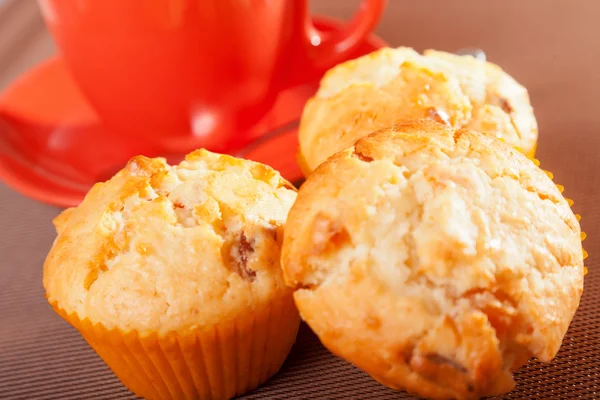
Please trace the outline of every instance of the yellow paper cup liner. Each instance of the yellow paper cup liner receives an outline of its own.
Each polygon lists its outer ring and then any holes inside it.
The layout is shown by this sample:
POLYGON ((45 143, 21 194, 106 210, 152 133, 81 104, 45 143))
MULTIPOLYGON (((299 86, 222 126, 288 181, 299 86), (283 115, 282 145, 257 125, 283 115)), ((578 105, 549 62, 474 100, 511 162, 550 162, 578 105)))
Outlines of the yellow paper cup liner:
POLYGON ((181 334, 174 332, 161 336, 155 334, 141 335, 136 331, 125 332, 119 329, 107 329, 104 325, 85 319, 81 320, 75 313, 68 314, 56 304, 52 304, 55 311, 76 328, 127 388, 137 395, 150 400, 157 399, 228 399, 254 389, 266 381, 280 369, 296 338, 300 319, 290 294, 237 318, 212 327, 181 334))
POLYGON ((535 157, 535 156, 537 148, 537 141, 533 146, 526 154, 526 156, 530 159, 536 158, 535 157))

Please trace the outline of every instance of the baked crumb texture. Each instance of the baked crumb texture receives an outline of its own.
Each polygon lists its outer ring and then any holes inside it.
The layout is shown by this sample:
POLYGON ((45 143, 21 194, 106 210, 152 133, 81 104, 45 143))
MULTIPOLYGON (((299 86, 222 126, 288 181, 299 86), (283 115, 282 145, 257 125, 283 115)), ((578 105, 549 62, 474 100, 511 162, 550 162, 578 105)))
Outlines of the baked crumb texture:
POLYGON ((353 145, 356 140, 376 130, 391 126, 400 122, 425 117, 455 128, 471 128, 502 140, 533 158, 538 134, 537 125, 526 89, 495 64, 477 60, 470 56, 460 56, 444 52, 429 50, 422 55, 409 48, 400 47, 396 49, 385 48, 339 65, 328 71, 321 81, 319 91, 306 105, 300 125, 298 161, 303 171, 307 175, 330 156, 337 152, 353 145))
MULTIPOLYGON (((282 253, 285 281, 295 289, 294 298, 302 316, 330 350, 358 366, 385 385, 429 398, 471 399, 504 393, 515 387, 512 372, 533 356, 546 363, 556 355, 582 295, 584 270, 580 226, 567 201, 548 175, 522 154, 496 139, 467 129, 458 129, 426 119, 396 125, 370 135, 321 164, 303 185, 289 215, 282 253)), ((365 60, 349 64, 351 78, 363 83, 372 70, 361 68, 365 60)), ((342 69, 327 76, 318 96, 331 95, 342 69)), ((399 51, 383 50, 372 59, 398 57, 399 51)), ((460 120, 464 115, 447 109, 450 121, 460 120)), ((357 83, 354 90, 384 87, 357 83)), ((389 61, 392 76, 396 76, 396 66, 405 64, 389 61)), ((460 80, 446 79, 446 84, 460 85, 460 80)))
POLYGON ((54 303, 67 314, 76 313, 79 318, 102 324, 107 328, 164 334, 208 327, 268 304, 270 300, 291 295, 283 283, 279 261, 283 227, 289 210, 296 197, 296 190, 275 171, 261 164, 200 150, 189 155, 179 165, 169 166, 164 159, 138 156, 132 159, 125 168, 108 181, 94 186, 80 206, 65 211, 54 220, 58 235, 44 266, 44 285, 50 303, 54 303))

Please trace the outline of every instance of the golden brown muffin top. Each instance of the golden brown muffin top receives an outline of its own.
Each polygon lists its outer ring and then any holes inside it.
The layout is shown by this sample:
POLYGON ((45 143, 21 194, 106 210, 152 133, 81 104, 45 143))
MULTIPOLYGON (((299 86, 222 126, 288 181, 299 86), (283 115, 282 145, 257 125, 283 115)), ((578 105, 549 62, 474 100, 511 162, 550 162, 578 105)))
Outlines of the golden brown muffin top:
POLYGON ((283 282, 279 261, 282 231, 288 211, 296 197, 296 190, 274 170, 262 164, 200 150, 188 155, 179 165, 170 166, 161 158, 135 157, 109 181, 96 184, 78 207, 66 210, 54 220, 58 235, 44 265, 44 286, 50 302, 82 319, 88 318, 94 323, 101 323, 110 328, 164 333, 205 327, 245 312, 252 312, 253 308, 287 292, 283 282))
POLYGON ((525 156, 498 140, 467 129, 456 130, 430 120, 418 120, 373 133, 320 165, 303 185, 288 218, 282 254, 285 281, 296 289, 295 298, 301 314, 329 349, 354 363, 385 384, 427 397, 442 398, 473 398, 505 392, 515 386, 510 372, 533 356, 548 362, 557 352, 581 298, 584 272, 579 224, 569 206, 551 179, 525 156))
POLYGON ((495 64, 478 60, 470 56, 460 56, 444 52, 428 50, 422 55, 409 48, 400 47, 396 49, 385 48, 339 65, 328 71, 322 80, 318 92, 306 105, 299 130, 300 150, 299 158, 305 173, 309 173, 328 157, 334 153, 350 146, 359 138, 374 131, 406 120, 428 117, 456 128, 464 127, 471 128, 501 139, 529 155, 534 154, 537 137, 537 125, 526 89, 518 83, 495 64))

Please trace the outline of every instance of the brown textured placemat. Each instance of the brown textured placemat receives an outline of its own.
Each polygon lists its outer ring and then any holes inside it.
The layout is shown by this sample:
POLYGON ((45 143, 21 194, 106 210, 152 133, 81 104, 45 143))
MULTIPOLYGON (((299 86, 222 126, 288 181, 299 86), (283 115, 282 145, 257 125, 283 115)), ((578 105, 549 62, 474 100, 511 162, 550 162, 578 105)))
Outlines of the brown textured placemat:
MULTIPOLYGON (((589 235, 584 244, 590 255, 582 302, 557 358, 549 366, 531 362, 516 372, 517 388, 503 398, 518 399, 600 399, 600 293, 600 113, 596 110, 600 81, 594 78, 600 57, 597 17, 600 5, 597 0, 579 0, 568 2, 557 0, 506 0, 502 2, 463 0, 444 2, 438 0, 404 1, 390 1, 379 30, 380 35, 394 45, 409 45, 420 49, 432 47, 451 51, 465 45, 479 46, 529 88, 540 124, 540 148, 538 154, 544 168, 554 172, 556 182, 566 185, 566 195, 575 200, 574 210, 583 215, 582 228, 589 235)), ((0 184, 0 399, 131 399, 136 398, 124 388, 77 332, 51 311, 44 298, 41 283, 41 266, 55 234, 50 221, 58 213, 57 209, 30 201, 0 184)), ((411 398, 404 393, 386 389, 355 368, 327 352, 308 328, 303 325, 296 345, 280 373, 246 398, 275 398, 380 399, 411 398)), ((10 14, 12 25, 0 24, 0 37, 0 50, 9 50, 0 60, 0 87, 52 49, 47 35, 17 42, 15 33, 5 33, 18 22, 18 15, 10 14)), ((348 16, 359 0, 329 0, 315 3, 326 14, 348 16)), ((29 8, 24 0, 10 0, 13 5, 29 8)))
MULTIPOLYGON (((77 332, 55 314, 46 303, 41 283, 42 263, 55 235, 50 220, 59 212, 55 208, 36 203, 0 186, 0 315, 0 399, 118 399, 135 398, 121 384, 77 332)), ((566 195, 575 200, 574 210, 583 215, 582 227, 589 235, 583 246, 591 253, 586 263, 589 268, 582 302, 558 356, 551 364, 545 365, 531 361, 516 373, 517 388, 503 398, 520 399, 600 399, 600 335, 599 331, 600 307, 600 242, 598 238, 600 231, 600 130, 572 127, 567 134, 560 130, 549 131, 541 137, 539 155, 543 167, 554 172, 556 182, 566 185, 566 195)), ((307 327, 303 325, 296 345, 280 373, 246 398, 303 398, 368 398, 379 399, 410 398, 406 393, 389 390, 375 382, 362 372, 327 352, 307 327)))

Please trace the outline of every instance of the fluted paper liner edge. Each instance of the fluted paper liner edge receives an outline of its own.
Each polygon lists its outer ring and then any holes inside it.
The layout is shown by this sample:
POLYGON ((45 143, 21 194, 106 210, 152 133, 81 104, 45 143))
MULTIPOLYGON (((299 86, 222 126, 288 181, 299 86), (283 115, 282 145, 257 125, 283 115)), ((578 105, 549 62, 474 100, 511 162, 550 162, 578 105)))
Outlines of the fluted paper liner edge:
POLYGON ((295 341, 300 321, 292 296, 287 295, 277 299, 244 315, 209 328, 183 333, 172 332, 162 336, 157 334, 141 335, 136 331, 125 332, 117 328, 109 329, 99 323, 93 323, 87 318, 82 320, 74 313, 69 314, 55 303, 50 303, 57 313, 76 328, 127 388, 136 394, 150 400, 155 399, 228 399, 255 389, 275 374, 281 367, 295 341))

